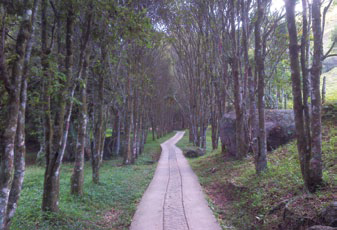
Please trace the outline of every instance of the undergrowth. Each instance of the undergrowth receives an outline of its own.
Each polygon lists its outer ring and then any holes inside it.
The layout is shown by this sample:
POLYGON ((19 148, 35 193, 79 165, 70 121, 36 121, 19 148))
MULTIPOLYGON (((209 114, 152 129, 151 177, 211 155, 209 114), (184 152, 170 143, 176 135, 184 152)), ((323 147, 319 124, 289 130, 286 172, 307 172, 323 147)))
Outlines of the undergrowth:
MULTIPOLYGON (((199 180, 210 200, 215 214, 219 219, 224 229, 232 228, 243 229, 279 229, 283 214, 281 210, 281 205, 295 197, 305 195, 304 189, 304 185, 300 171, 299 160, 297 152, 296 142, 294 141, 275 150, 268 154, 268 170, 260 175, 256 175, 253 157, 249 156, 242 160, 235 160, 226 159, 219 149, 209 152, 202 157, 190 160, 190 164, 198 176, 199 180)), ((337 124, 335 120, 324 121, 323 130, 323 159, 324 163, 323 176, 326 186, 312 196, 313 210, 300 210, 306 208, 300 203, 298 209, 306 215, 310 215, 313 212, 318 212, 330 202, 337 199, 336 193, 337 189, 337 124)), ((183 148, 188 145, 188 132, 178 145, 183 148)), ((211 134, 209 129, 207 134, 209 139, 211 134)))
POLYGON ((151 163, 158 159, 161 150, 159 144, 174 135, 171 134, 163 138, 153 141, 149 140, 145 147, 144 153, 139 157, 134 165, 128 166, 122 166, 122 159, 109 160, 104 162, 100 170, 100 185, 93 184, 91 179, 92 175, 90 163, 86 162, 85 166, 84 189, 84 194, 80 197, 70 195, 70 179, 72 172, 73 165, 70 163, 64 163, 62 167, 60 181, 60 189, 59 212, 46 214, 41 211, 41 204, 43 189, 44 168, 35 166, 31 166, 27 167, 22 192, 17 211, 12 224, 11 229, 127 229, 130 224, 137 205, 153 176, 156 167, 156 163, 151 163))

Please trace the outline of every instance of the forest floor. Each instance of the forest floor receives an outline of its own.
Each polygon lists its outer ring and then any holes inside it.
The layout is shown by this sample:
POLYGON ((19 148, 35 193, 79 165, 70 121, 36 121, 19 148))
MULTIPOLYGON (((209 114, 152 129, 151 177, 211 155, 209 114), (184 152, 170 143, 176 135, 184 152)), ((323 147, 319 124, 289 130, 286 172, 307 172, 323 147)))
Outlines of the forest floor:
MULTIPOLYGON (((212 151, 211 146, 207 146, 207 154, 198 158, 190 159, 190 163, 194 171, 198 176, 200 182, 208 196, 210 205, 213 209, 216 216, 223 229, 291 229, 291 226, 285 226, 283 217, 285 204, 296 198, 297 200, 291 204, 294 213, 318 223, 317 217, 321 210, 331 202, 337 200, 337 125, 336 112, 333 116, 328 116, 323 123, 323 154, 324 166, 323 177, 325 184, 317 193, 309 196, 304 190, 304 186, 300 170, 296 144, 295 141, 281 147, 268 154, 268 171, 259 176, 256 175, 253 157, 249 156, 243 160, 236 161, 225 158, 220 149, 212 151)), ((183 139, 177 145, 183 149, 190 146, 187 133, 183 139)), ((207 138, 207 143, 211 144, 211 136, 209 131, 207 138)))
POLYGON ((70 179, 74 165, 70 163, 64 163, 61 170, 60 187, 60 212, 55 214, 51 214, 46 218, 41 210, 41 204, 43 188, 44 168, 32 165, 27 166, 22 192, 17 211, 13 220, 11 229, 100 229, 128 229, 137 206, 144 192, 152 178, 161 152, 160 144, 174 135, 173 133, 155 141, 150 140, 150 135, 143 154, 139 157, 134 165, 126 166, 122 166, 122 160, 120 158, 103 162, 100 172, 101 183, 97 185, 93 184, 91 180, 92 175, 90 162, 85 163, 84 194, 81 198, 70 195, 70 179))

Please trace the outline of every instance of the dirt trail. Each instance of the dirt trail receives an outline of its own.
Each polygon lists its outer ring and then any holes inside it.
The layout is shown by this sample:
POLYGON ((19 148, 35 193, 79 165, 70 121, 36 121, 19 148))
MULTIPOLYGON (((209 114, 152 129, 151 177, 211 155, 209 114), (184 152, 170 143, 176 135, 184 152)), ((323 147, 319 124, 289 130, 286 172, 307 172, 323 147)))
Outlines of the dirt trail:
POLYGON ((205 199, 200 185, 196 176, 190 167, 181 150, 174 145, 183 137, 184 132, 178 132, 175 136, 162 144, 162 154, 153 179, 145 193, 141 201, 133 218, 130 230, 209 230, 216 230, 221 229, 207 203, 205 199))

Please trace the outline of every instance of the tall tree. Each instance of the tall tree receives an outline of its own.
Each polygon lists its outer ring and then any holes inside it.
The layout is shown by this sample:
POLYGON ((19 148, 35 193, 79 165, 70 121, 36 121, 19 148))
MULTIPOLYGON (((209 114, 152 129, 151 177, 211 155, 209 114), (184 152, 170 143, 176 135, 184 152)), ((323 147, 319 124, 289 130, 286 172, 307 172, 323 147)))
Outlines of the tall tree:
POLYGON ((39 0, 34 0, 33 7, 31 22, 31 28, 30 33, 25 50, 25 55, 22 73, 22 81, 20 95, 20 105, 18 117, 18 122, 16 142, 14 157, 14 175, 9 196, 7 211, 6 223, 6 227, 9 228, 12 218, 14 217, 21 192, 25 173, 25 167, 26 145, 26 135, 25 131, 26 117, 27 95, 29 68, 34 36, 36 16, 39 3, 39 0))
POLYGON ((266 0, 257 0, 257 18, 255 22, 255 54, 256 70, 258 82, 258 125, 259 129, 258 134, 258 146, 256 156, 256 170, 258 174, 265 170, 267 167, 267 147, 266 140, 265 117, 265 103, 264 98, 265 82, 264 61, 262 49, 261 28, 262 23, 265 11, 266 4, 266 0))
POLYGON ((236 128, 236 145, 237 157, 241 158, 245 156, 248 150, 245 122, 244 102, 243 93, 243 89, 242 80, 239 73, 240 69, 240 60, 238 44, 239 39, 238 34, 236 30, 236 20, 237 16, 235 11, 238 10, 239 6, 234 0, 230 0, 230 10, 229 8, 230 14, 230 25, 231 29, 230 34, 232 48, 231 46, 231 55, 232 60, 231 65, 234 83, 234 103, 236 118, 235 124, 236 128))
POLYGON ((313 61, 311 69, 311 80, 312 92, 311 109, 312 113, 311 128, 312 132, 311 141, 312 146, 311 149, 311 154, 309 164, 309 176, 308 187, 309 191, 315 191, 316 188, 322 184, 322 139, 321 116, 321 105, 320 82, 320 78, 322 70, 323 45, 322 41, 323 37, 322 29, 321 10, 321 4, 322 4, 320 0, 313 0, 312 5, 312 26, 314 42, 314 48, 313 61))
MULTIPOLYGON (((1 150, 0 185, 0 229, 5 229, 10 219, 14 214, 15 210, 11 206, 17 202, 17 195, 20 193, 23 175, 19 175, 19 179, 15 177, 13 187, 11 182, 13 174, 13 169, 20 171, 24 166, 22 165, 21 158, 14 157, 15 147, 15 140, 18 134, 19 136, 19 140, 23 141, 19 145, 24 145, 24 140, 22 134, 22 120, 18 121, 20 112, 24 112, 20 106, 20 95, 22 87, 23 71, 27 48, 27 43, 30 37, 32 29, 32 6, 25 0, 23 8, 22 18, 16 40, 15 51, 15 57, 10 74, 7 71, 5 52, 5 40, 7 26, 6 21, 6 6, 3 2, 0 7, 3 12, 1 22, 0 64, 0 77, 7 91, 9 99, 7 105, 9 109, 6 120, 6 125, 2 141, 4 144, 1 150), (10 201, 9 199, 12 192, 12 198, 10 201), (18 131, 18 122, 20 130, 18 131)), ((23 152, 19 149, 16 155, 17 156, 23 152)), ((19 117, 22 119, 23 114, 19 117)), ((24 93, 21 97, 25 97, 24 93)))
POLYGON ((81 90, 81 104, 79 121, 78 126, 78 134, 76 148, 76 152, 73 173, 71 179, 71 194, 82 195, 83 193, 84 171, 84 154, 86 142, 86 137, 88 121, 87 95, 87 87, 89 71, 89 61, 90 52, 87 47, 90 38, 92 19, 93 15, 92 14, 93 9, 92 2, 88 3, 88 8, 84 18, 86 18, 83 30, 80 48, 79 64, 78 65, 79 69, 77 75, 77 80, 82 82, 80 83, 81 90))
MULTIPOLYGON (((295 17, 295 2, 288 0, 285 1, 287 20, 287 24, 290 42, 289 45, 290 60, 291 64, 292 86, 294 105, 295 121, 297 140, 297 146, 300 158, 301 170, 306 189, 310 192, 315 192, 318 187, 322 184, 322 162, 321 139, 321 114, 320 83, 320 77, 322 65, 322 44, 321 15, 320 10, 321 4, 320 0, 314 0, 312 6, 312 10, 314 42, 314 53, 313 62, 311 70, 312 104, 311 113, 311 132, 306 130, 304 117, 306 104, 303 105, 300 67, 299 62, 299 54, 297 40, 297 31, 295 17)), ((301 46, 306 46, 306 42, 303 38, 301 46)), ((305 64, 303 60, 301 64, 305 64)), ((305 70, 303 74, 307 74, 305 70)))
POLYGON ((44 186, 42 204, 42 211, 58 212, 59 208, 59 194, 60 190, 59 186, 60 175, 60 171, 64 155, 67 142, 73 103, 72 97, 75 89, 72 84, 73 80, 73 64, 74 60, 73 51, 73 40, 75 16, 74 7, 72 1, 65 3, 66 11, 66 53, 64 62, 65 66, 64 74, 65 78, 61 78, 59 83, 63 86, 58 95, 56 102, 59 109, 54 115, 51 109, 52 107, 51 95, 52 89, 52 79, 50 65, 48 57, 51 51, 49 46, 47 46, 47 34, 48 30, 47 25, 47 13, 48 1, 42 0, 41 33, 42 49, 41 62, 45 76, 46 76, 45 96, 46 130, 46 166, 44 180, 44 186))

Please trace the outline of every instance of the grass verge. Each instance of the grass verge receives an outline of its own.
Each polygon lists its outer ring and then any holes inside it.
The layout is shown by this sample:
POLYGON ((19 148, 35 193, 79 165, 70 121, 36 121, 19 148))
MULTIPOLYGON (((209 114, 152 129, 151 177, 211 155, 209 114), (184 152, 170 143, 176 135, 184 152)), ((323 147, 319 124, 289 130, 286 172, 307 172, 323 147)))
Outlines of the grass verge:
MULTIPOLYGON (((193 169, 198 176, 201 184, 209 198, 210 204, 223 229, 286 229, 280 225, 283 223, 283 208, 286 203, 296 197, 307 196, 303 189, 304 186, 300 170, 296 144, 297 143, 293 142, 279 148, 268 155, 268 171, 259 176, 255 175, 255 168, 253 158, 249 156, 243 160, 237 161, 226 159, 219 149, 214 151, 210 151, 205 155, 199 158, 189 160, 193 169)), ((323 131, 323 154, 324 166, 323 177, 327 185, 315 194, 311 196, 309 201, 297 203, 294 210, 309 218, 316 216, 322 209, 332 201, 337 201, 337 140, 336 136, 337 132, 337 124, 336 119, 324 122, 323 131)), ((188 132, 178 145, 184 149, 188 144, 188 132)), ((208 132, 208 138, 210 138, 210 132, 208 132)))
POLYGON ((90 163, 85 163, 84 194, 81 198, 70 195, 70 179, 72 172, 73 165, 70 163, 63 164, 60 180, 60 211, 55 214, 50 214, 49 218, 45 218, 41 210, 41 204, 43 189, 44 167, 31 166, 27 167, 23 188, 17 211, 13 221, 11 229, 127 229, 130 224, 138 203, 152 178, 157 164, 152 162, 156 162, 161 151, 160 144, 174 135, 173 133, 155 141, 149 140, 145 146, 144 153, 139 157, 134 165, 128 166, 121 166, 122 160, 118 159, 103 162, 100 172, 100 177, 101 183, 97 185, 93 184, 91 180, 92 175, 90 163))

